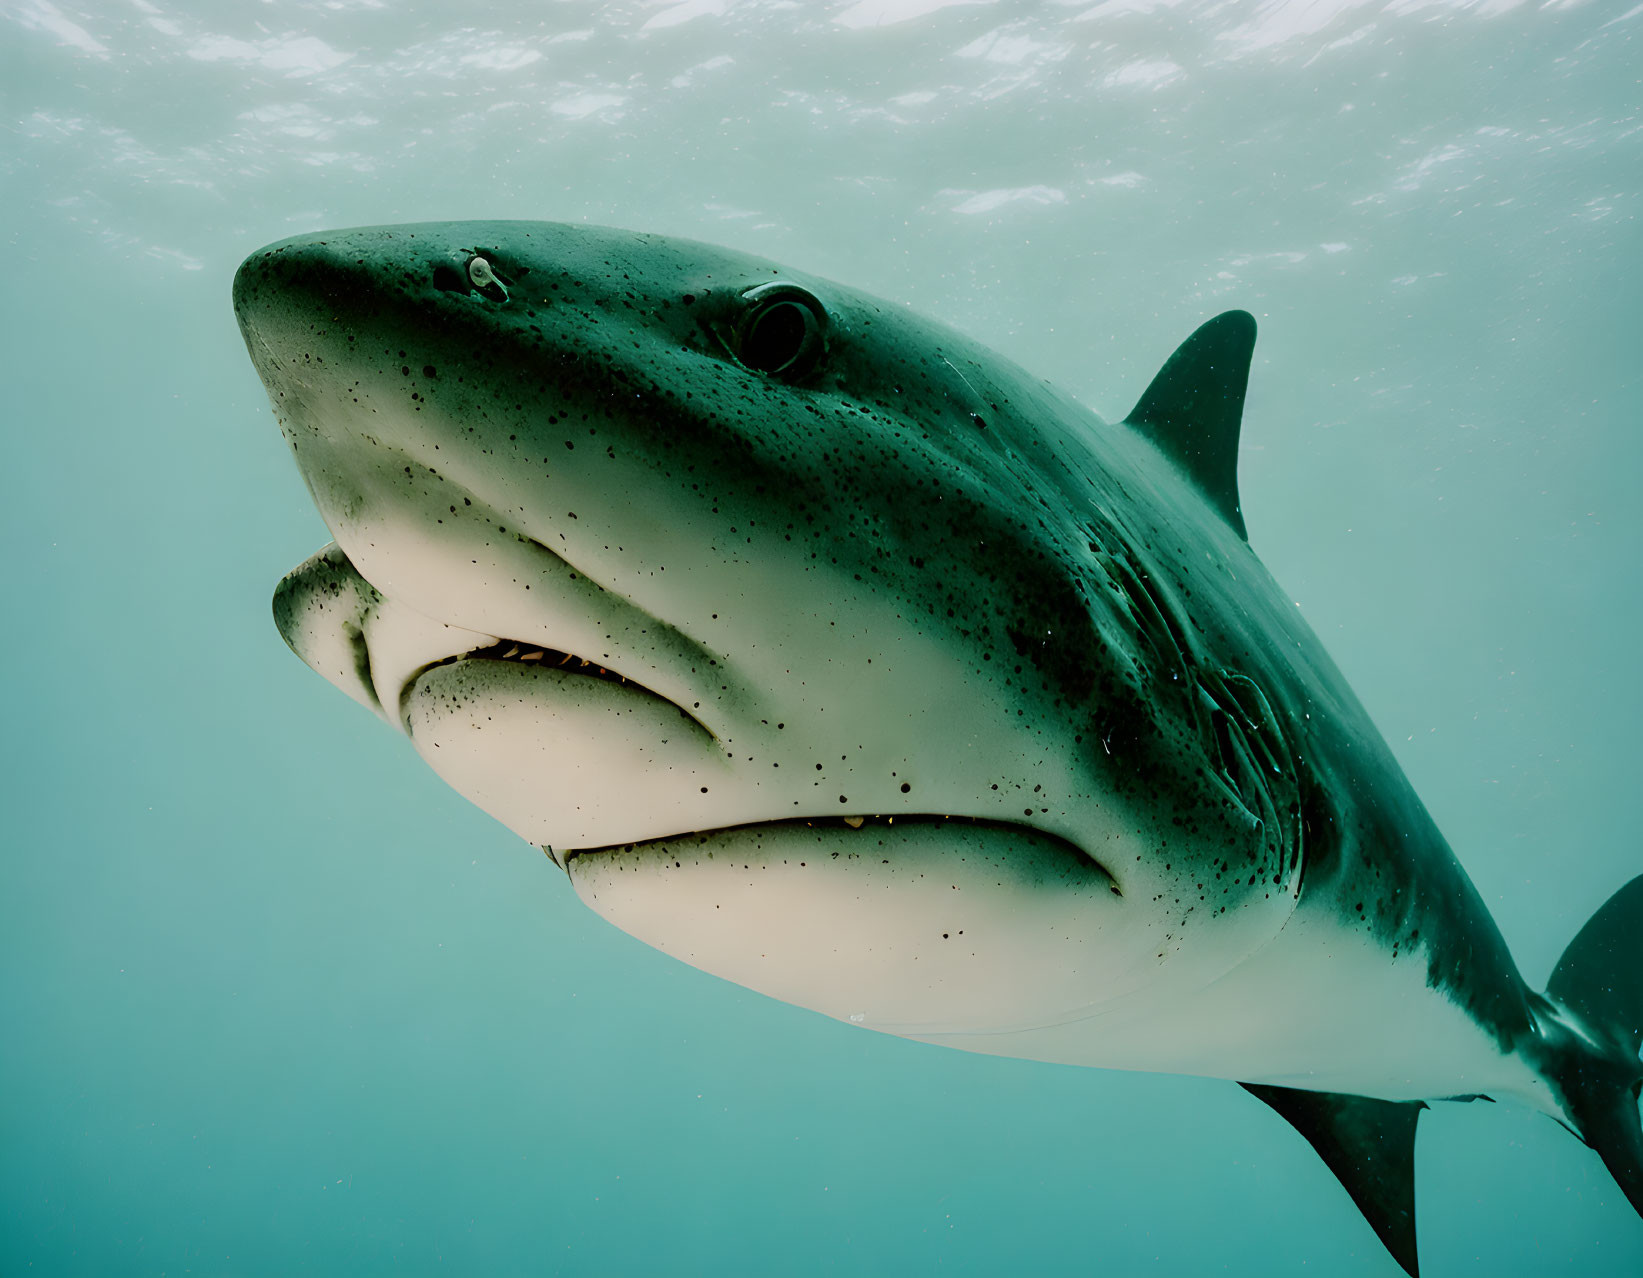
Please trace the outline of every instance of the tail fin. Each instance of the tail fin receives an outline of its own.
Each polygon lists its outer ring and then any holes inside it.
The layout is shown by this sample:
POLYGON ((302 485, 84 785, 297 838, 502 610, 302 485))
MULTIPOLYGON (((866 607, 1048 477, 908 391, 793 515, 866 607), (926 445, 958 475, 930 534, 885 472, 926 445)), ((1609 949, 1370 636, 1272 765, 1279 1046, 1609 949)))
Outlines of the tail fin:
POLYGON ((1581 1028, 1595 1040, 1598 1049, 1567 1053, 1555 1075, 1566 1110, 1584 1141, 1599 1155, 1634 1208, 1643 1216, 1643 1130, 1640 1126, 1638 1099, 1643 1077, 1638 1051, 1643 1044, 1643 875, 1621 888, 1586 924, 1565 951, 1548 984, 1548 995, 1577 1017, 1581 1028))

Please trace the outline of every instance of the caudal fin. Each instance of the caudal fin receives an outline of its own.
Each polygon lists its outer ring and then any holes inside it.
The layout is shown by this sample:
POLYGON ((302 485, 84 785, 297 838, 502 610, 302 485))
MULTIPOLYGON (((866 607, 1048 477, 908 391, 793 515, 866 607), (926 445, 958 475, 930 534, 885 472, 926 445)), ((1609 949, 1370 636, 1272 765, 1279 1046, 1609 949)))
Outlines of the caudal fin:
POLYGON ((1643 1132, 1637 1102, 1643 1074, 1638 1052, 1643 1043, 1643 875, 1623 886, 1586 924, 1564 952, 1548 984, 1548 995, 1579 1019, 1581 1029, 1597 1041, 1597 1050, 1563 1053, 1553 1078, 1581 1138, 1596 1151, 1636 1211, 1643 1216, 1643 1132))

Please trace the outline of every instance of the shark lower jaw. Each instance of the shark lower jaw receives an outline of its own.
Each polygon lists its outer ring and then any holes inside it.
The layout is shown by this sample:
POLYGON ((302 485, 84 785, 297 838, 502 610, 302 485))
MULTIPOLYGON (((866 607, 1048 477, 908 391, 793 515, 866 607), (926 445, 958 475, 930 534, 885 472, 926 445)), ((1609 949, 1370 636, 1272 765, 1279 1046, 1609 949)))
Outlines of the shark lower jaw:
POLYGON ((737 984, 865 1027, 906 1036, 1004 1033, 1074 1020, 1134 982, 1144 970, 1141 921, 1105 867, 1069 841, 1020 824, 930 816, 773 821, 557 854, 581 900, 613 925, 655 948, 737 984))

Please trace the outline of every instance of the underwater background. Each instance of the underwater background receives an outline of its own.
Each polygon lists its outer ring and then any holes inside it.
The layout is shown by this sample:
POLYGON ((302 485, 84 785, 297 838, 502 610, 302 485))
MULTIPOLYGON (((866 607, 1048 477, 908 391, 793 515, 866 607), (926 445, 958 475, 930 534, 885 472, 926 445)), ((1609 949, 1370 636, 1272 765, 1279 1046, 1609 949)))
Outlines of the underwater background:
MULTIPOLYGON (((955 3, 951 0, 557 0, 505 5, 377 0, 0 0, 0 146, 4 731, 0 735, 0 1275, 744 1274, 1397 1275, 1397 1268, 1302 1138, 1230 1083, 992 1060, 875 1035, 743 991, 646 949, 586 911, 548 860, 441 785, 405 743, 290 655, 268 616, 276 579, 327 541, 234 328, 228 282, 244 255, 290 233, 377 222, 510 217, 613 224, 733 245, 879 294, 951 323, 1118 419, 1197 323, 1232 306, 1259 317, 1239 476, 1252 544, 1333 652, 1444 830, 1537 989, 1577 927, 1643 863, 1643 501, 1642 5, 1483 0, 955 3)), ((1416 1159, 1422 1265, 1426 1276, 1643 1273, 1643 1227, 1592 1154, 1543 1115, 1506 1103, 1439 1106, 1423 1117, 1416 1159)))

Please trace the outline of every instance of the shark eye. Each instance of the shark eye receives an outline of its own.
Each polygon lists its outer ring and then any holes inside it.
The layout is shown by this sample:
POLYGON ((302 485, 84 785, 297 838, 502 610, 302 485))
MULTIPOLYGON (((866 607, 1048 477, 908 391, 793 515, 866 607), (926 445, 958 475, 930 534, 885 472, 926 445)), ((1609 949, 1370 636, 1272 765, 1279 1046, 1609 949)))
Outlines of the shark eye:
POLYGON ((739 362, 753 371, 790 379, 799 378, 812 371, 826 353, 828 316, 820 300, 803 288, 788 282, 772 282, 749 290, 741 295, 746 308, 735 330, 734 352, 739 362))

